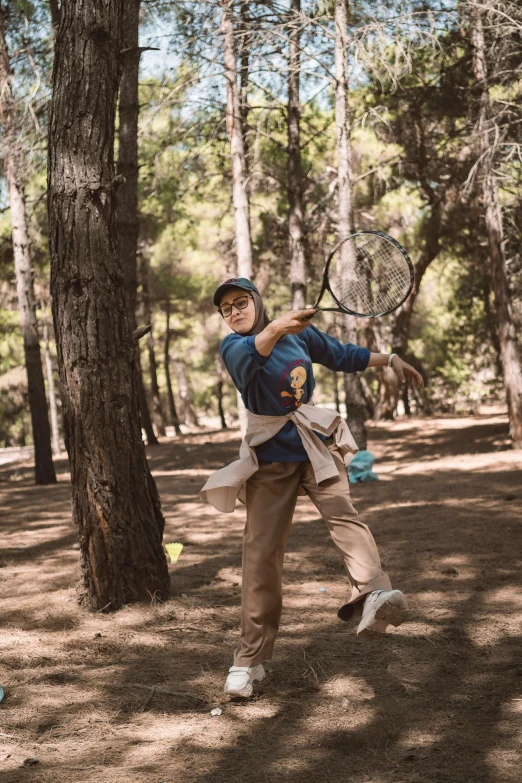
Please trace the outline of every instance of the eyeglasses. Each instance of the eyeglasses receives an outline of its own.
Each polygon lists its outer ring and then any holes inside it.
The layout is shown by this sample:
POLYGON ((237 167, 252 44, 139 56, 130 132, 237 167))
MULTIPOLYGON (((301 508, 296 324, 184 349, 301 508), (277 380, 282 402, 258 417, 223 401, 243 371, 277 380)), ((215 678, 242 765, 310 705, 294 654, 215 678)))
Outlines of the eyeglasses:
POLYGON ((233 300, 231 304, 228 303, 217 309, 223 318, 229 318, 232 313, 232 308, 234 307, 238 310, 243 310, 247 308, 249 304, 249 300, 254 298, 250 295, 243 295, 233 300))

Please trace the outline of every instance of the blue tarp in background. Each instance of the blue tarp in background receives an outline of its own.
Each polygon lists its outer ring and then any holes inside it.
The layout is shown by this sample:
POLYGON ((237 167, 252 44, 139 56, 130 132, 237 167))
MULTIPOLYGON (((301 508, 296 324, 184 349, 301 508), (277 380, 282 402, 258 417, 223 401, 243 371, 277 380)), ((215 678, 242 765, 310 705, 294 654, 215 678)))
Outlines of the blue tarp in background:
POLYGON ((358 482, 367 482, 379 480, 378 475, 371 470, 375 461, 375 457, 369 451, 363 450, 358 452, 348 466, 348 471, 349 481, 353 483, 358 482))

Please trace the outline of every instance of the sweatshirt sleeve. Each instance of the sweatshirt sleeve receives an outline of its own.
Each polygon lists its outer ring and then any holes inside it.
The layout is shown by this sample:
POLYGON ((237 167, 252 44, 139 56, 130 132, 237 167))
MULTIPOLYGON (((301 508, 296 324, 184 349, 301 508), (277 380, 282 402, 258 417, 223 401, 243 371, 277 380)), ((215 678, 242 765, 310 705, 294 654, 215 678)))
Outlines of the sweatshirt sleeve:
POLYGON ((348 373, 353 373, 366 370, 370 357, 370 350, 350 343, 343 344, 335 338, 322 332, 314 326, 310 326, 303 333, 308 344, 311 360, 332 370, 348 373))
POLYGON ((229 334, 222 342, 220 348, 220 353, 226 367, 236 387, 241 392, 243 391, 256 372, 262 368, 269 360, 271 356, 263 356, 259 354, 255 346, 255 335, 248 336, 244 337, 238 334, 229 334))

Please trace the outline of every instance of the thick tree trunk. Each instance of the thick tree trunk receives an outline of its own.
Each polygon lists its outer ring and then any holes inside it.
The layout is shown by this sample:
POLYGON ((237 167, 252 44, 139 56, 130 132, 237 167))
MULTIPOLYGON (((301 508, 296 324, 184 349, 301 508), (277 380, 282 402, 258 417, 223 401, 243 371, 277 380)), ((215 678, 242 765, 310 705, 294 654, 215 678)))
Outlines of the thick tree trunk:
POLYGON ((164 525, 157 488, 149 471, 139 425, 135 347, 126 312, 124 282, 115 241, 115 176, 113 159, 114 127, 119 75, 119 54, 123 46, 123 0, 107 3, 100 0, 65 0, 56 45, 49 137, 48 194, 52 303, 61 382, 65 439, 71 466, 73 516, 79 532, 82 574, 90 609, 112 611, 134 600, 166 599, 169 594, 169 574, 161 542, 164 525))
POLYGON ((289 206, 289 240, 291 305, 293 309, 303 309, 306 304, 306 265, 302 173, 301 164, 300 125, 301 112, 300 103, 300 76, 301 58, 300 53, 301 21, 301 0, 291 0, 289 24, 289 57, 287 122, 288 134, 287 183, 287 194, 289 206))
POLYGON ((165 437, 165 425, 163 415, 159 386, 157 376, 157 365, 155 353, 153 330, 153 315, 150 302, 150 297, 148 281, 148 272, 146 260, 142 257, 141 270, 142 298, 144 320, 146 324, 150 324, 152 328, 147 335, 147 347, 149 362, 149 373, 151 381, 151 387, 152 409, 154 421, 159 434, 165 437))
POLYGON ((116 226, 118 242, 118 250, 124 279, 126 307, 131 330, 136 329, 137 267, 137 250, 139 230, 138 211, 138 137, 139 104, 138 87, 140 54, 138 37, 139 31, 139 16, 141 0, 125 0, 124 11, 123 68, 120 82, 117 174, 124 179, 118 189, 116 196, 116 226))
MULTIPOLYGON (((340 238, 354 232, 351 147, 350 135, 351 131, 348 107, 348 0, 335 0, 335 71, 336 77, 335 112, 338 156, 338 193, 339 211, 338 230, 340 238)), ((365 424, 366 410, 364 396, 358 374, 344 374, 344 382, 347 414, 346 418, 353 435, 360 449, 366 449, 367 437, 365 424)), ((357 343, 357 322, 355 317, 343 316, 342 339, 346 342, 357 343)), ((344 267, 353 266, 351 255, 354 251, 350 243, 345 243, 341 249, 339 272, 342 276, 344 267)))
MULTIPOLYGON (((139 76, 140 51, 139 44, 139 17, 141 0, 126 0, 124 7, 123 53, 122 57, 123 67, 120 84, 117 175, 123 179, 116 195, 116 226, 119 256, 124 279, 125 299, 129 324, 132 332, 136 327, 137 263, 137 253, 139 229, 138 210, 138 164, 139 76)), ((157 445, 158 441, 153 428, 144 385, 139 345, 136 345, 136 358, 138 373, 138 389, 141 420, 149 445, 157 445)))
POLYGON ((170 369, 170 303, 167 299, 166 306, 166 324, 164 348, 164 367, 166 379, 168 403, 171 424, 174 428, 176 435, 181 435, 180 423, 176 408, 173 392, 170 369))
POLYGON ((33 281, 23 185, 20 178, 19 151, 15 117, 16 107, 11 93, 9 61, 4 29, 4 12, 0 7, 0 123, 2 127, 5 173, 8 184, 14 261, 20 321, 24 350, 35 457, 35 482, 42 485, 56 483, 56 478, 52 455, 50 431, 44 379, 41 359, 33 281))
POLYGON ((522 366, 513 317, 511 296, 507 274, 503 245, 503 222, 499 199, 499 187, 493 164, 490 139, 491 123, 491 108, 488 85, 488 78, 482 17, 483 13, 482 9, 471 5, 470 13, 474 74, 480 91, 478 125, 479 151, 482 157, 480 170, 486 227, 497 318, 502 363, 510 423, 510 432, 515 448, 522 448, 522 366))
POLYGON ((45 304, 41 301, 42 319, 42 324, 44 344, 44 351, 48 389, 52 442, 52 452, 54 457, 60 457, 61 451, 59 433, 57 405, 52 359, 50 350, 49 327, 47 319, 45 304))
POLYGON ((222 0, 223 13, 222 18, 222 29, 224 44, 225 75, 227 88, 227 109, 226 114, 228 135, 230 140, 233 188, 233 203, 235 223, 237 262, 238 276, 250 279, 252 275, 252 248, 250 228, 249 205, 246 182, 247 178, 247 170, 241 120, 242 114, 239 94, 234 29, 233 0, 222 0))

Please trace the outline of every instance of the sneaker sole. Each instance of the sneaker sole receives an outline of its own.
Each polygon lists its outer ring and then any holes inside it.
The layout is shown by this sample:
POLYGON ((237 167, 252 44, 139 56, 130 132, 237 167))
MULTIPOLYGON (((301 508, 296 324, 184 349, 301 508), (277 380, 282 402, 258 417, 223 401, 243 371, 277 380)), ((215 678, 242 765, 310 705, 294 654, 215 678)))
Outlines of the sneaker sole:
POLYGON ((234 697, 245 698, 250 698, 253 694, 253 686, 255 682, 260 682, 266 678, 266 672, 262 672, 262 673, 252 678, 251 682, 246 685, 243 689, 237 690, 227 689, 225 686, 224 693, 227 695, 234 697))
POLYGON ((358 631, 358 636, 365 637, 370 637, 379 634, 384 634, 388 625, 399 626, 408 619, 409 613, 408 608, 401 599, 399 604, 392 598, 382 604, 376 612, 374 621, 369 625, 360 631, 358 631))

